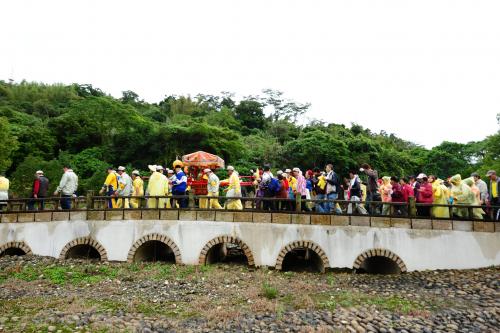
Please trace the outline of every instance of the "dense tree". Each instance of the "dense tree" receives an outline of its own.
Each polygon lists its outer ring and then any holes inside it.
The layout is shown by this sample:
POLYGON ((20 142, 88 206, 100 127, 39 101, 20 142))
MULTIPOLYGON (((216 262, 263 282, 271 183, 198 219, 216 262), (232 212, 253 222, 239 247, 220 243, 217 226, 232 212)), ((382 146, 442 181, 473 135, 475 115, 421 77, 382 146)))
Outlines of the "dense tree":
POLYGON ((0 148, 0 173, 4 173, 10 166, 12 162, 11 158, 12 154, 16 149, 18 144, 17 139, 11 132, 9 121, 4 117, 0 117, 0 143, 1 141, 0 148))

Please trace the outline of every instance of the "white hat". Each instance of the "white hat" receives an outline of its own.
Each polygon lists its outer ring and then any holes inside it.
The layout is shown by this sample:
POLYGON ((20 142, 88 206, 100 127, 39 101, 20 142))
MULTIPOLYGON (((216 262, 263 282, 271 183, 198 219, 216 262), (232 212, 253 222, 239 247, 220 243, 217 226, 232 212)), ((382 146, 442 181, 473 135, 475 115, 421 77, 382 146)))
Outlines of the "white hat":
POLYGON ((138 170, 133 170, 132 173, 134 175, 138 175, 139 177, 140 173, 138 170))
POLYGON ((155 165, 148 165, 149 170, 153 172, 157 171, 157 166, 155 165))
POLYGON ((125 167, 121 166, 119 166, 117 170, 120 171, 124 171, 127 169, 125 167))
POLYGON ((228 165, 227 170, 232 171, 234 171, 234 167, 233 166, 229 166, 228 165))
POLYGON ((294 167, 296 168, 293 168, 293 172, 300 172, 300 169, 298 167, 294 167))
POLYGON ((277 175, 283 174, 283 171, 282 170, 278 170, 277 173, 277 175))
POLYGON ((208 173, 213 171, 212 170, 208 168, 207 168, 203 170, 204 173, 208 173))
POLYGON ((420 173, 417 177, 417 179, 420 179, 427 178, 427 175, 423 174, 425 173, 420 173))
POLYGON ((156 170, 164 170, 163 166, 159 165, 157 165, 156 168, 156 170))
POLYGON ((168 169, 167 168, 167 173, 174 173, 174 170, 168 169))
POLYGON ((39 174, 43 175, 45 173, 41 170, 39 170, 35 172, 37 173, 35 174, 39 174))
POLYGON ((285 171, 285 173, 289 173, 287 174, 291 173, 292 170, 287 168, 285 171))

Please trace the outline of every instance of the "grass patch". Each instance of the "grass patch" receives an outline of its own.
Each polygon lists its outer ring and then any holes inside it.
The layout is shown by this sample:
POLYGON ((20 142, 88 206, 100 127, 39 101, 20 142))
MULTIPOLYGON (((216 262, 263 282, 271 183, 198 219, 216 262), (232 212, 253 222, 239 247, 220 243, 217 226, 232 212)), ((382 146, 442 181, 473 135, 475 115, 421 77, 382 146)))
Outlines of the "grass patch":
POLYGON ((278 294, 278 289, 265 282, 262 286, 262 295, 269 300, 277 298, 278 294))
POLYGON ((16 279, 29 282, 43 279, 55 284, 61 285, 64 284, 93 284, 108 279, 114 279, 118 277, 120 270, 118 267, 103 266, 91 264, 86 265, 77 265, 73 266, 59 265, 53 265, 45 267, 40 266, 32 266, 16 267, 7 271, 0 273, 0 284, 10 279, 16 279))
MULTIPOLYGON (((344 291, 338 292, 312 295, 312 298, 318 307, 323 309, 334 310, 339 307, 348 308, 364 305, 373 305, 380 310, 387 310, 391 312, 405 314, 409 314, 413 312, 420 312, 424 310, 428 310, 428 307, 418 302, 394 295, 388 296, 380 296, 344 291)), ((436 309, 436 304, 428 304, 430 308, 436 309)))

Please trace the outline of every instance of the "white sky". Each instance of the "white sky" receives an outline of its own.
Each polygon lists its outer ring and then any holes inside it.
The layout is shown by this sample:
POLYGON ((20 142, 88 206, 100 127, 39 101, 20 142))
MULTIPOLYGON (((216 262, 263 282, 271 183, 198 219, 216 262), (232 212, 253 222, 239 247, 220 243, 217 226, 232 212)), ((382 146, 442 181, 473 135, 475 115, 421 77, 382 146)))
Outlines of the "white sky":
POLYGON ((202 1, 32 1, 8 0, 0 2, 0 79, 71 83, 90 83, 117 97, 125 90, 133 90, 148 102, 157 102, 167 94, 216 94, 222 91, 235 92, 239 95, 259 94, 264 87, 285 91, 285 97, 301 102, 312 102, 309 117, 348 125, 356 122, 377 132, 382 130, 430 147, 444 140, 463 142, 482 139, 498 130, 496 115, 500 110, 500 0, 363 1, 259 1, 202 1))

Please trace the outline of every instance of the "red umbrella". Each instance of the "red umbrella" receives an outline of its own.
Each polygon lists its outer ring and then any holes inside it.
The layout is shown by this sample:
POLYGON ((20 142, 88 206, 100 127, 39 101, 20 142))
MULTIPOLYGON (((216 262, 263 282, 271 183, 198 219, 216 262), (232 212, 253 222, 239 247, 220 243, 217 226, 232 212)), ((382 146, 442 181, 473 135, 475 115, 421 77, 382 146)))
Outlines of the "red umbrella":
POLYGON ((185 165, 190 166, 208 168, 213 169, 220 168, 224 168, 225 164, 224 160, 219 157, 219 156, 202 151, 198 151, 193 153, 182 156, 182 161, 185 165))

